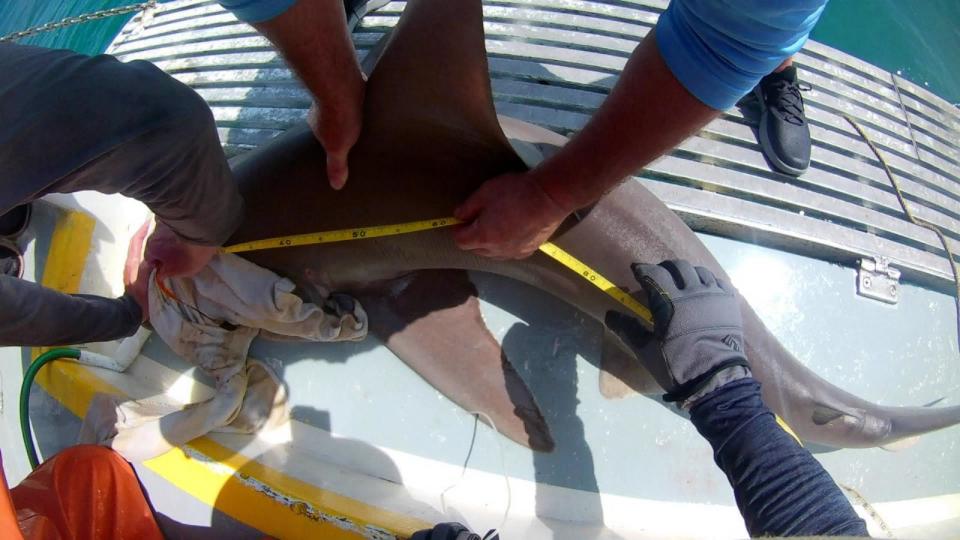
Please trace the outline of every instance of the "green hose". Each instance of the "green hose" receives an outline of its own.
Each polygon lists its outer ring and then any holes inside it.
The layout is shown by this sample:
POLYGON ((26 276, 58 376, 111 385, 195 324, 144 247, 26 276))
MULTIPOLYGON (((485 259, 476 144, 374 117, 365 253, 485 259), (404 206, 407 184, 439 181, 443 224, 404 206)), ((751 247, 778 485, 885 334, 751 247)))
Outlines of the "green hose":
POLYGON ((63 358, 79 359, 81 350, 69 348, 57 348, 42 354, 30 365, 25 374, 21 386, 19 400, 20 409, 19 414, 20 426, 24 444, 30 464, 32 469, 37 469, 39 462, 30 426, 29 415, 29 402, 30 392, 36 375, 43 366, 52 361, 63 358))

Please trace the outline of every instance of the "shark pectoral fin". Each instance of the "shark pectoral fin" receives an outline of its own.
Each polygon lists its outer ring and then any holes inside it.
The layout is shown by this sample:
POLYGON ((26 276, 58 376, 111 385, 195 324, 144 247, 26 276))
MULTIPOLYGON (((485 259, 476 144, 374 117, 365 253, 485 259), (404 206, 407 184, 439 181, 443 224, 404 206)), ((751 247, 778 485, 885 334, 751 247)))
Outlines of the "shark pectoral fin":
POLYGON ((377 291, 368 291, 359 296, 368 313, 371 331, 386 343, 387 347, 416 372, 439 391, 466 410, 483 412, 492 419, 500 433, 517 442, 538 451, 549 452, 554 448, 554 443, 547 424, 530 390, 503 353, 499 344, 486 327, 481 315, 475 286, 470 282, 466 272, 457 270, 433 270, 418 272, 389 284, 377 291))
POLYGON ((609 399, 617 399, 629 396, 635 393, 646 395, 658 395, 663 393, 662 389, 647 370, 642 365, 635 355, 627 350, 613 333, 604 329, 602 346, 601 369, 599 383, 601 395, 609 399))

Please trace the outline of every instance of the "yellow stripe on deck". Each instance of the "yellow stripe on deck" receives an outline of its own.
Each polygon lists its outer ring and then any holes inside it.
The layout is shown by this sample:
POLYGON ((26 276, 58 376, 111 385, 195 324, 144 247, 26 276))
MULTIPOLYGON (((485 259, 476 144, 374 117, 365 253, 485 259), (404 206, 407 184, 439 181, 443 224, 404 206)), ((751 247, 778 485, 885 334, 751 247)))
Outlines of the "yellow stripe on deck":
POLYGON ((82 212, 70 211, 58 218, 53 232, 47 260, 45 266, 41 283, 46 287, 69 293, 74 293, 78 292, 86 260, 90 250, 95 223, 93 218, 82 212))
POLYGON ((324 490, 246 457, 206 437, 190 442, 184 449, 176 449, 156 458, 146 461, 144 465, 199 500, 275 538, 323 538, 338 539, 369 538, 368 532, 383 532, 385 522, 395 534, 408 535, 416 530, 431 527, 427 523, 365 504, 359 501, 324 490))
MULTIPOLYGON (((191 441, 184 449, 177 449, 145 462, 145 466, 193 497, 245 524, 276 538, 323 538, 332 540, 366 538, 372 533, 406 536, 419 529, 430 528, 427 523, 322 489, 239 454, 206 437, 191 441)), ((56 223, 41 283, 47 287, 69 293, 78 292, 92 241, 95 220, 82 212, 68 210, 56 223)), ((73 362, 57 361, 50 364, 37 375, 36 382, 75 416, 83 419, 95 393, 105 393, 127 398, 126 393, 98 377, 95 370, 73 362)), ((48 349, 36 347, 30 351, 34 358, 48 349)))
MULTIPOLYGON (((69 211, 58 216, 51 239, 48 255, 40 283, 45 287, 67 293, 78 293, 86 259, 89 254, 95 222, 93 218, 82 212, 69 211)), ((33 360, 51 348, 49 347, 34 347, 31 352, 33 360)), ((36 381, 42 383, 44 378, 42 371, 36 381)))
MULTIPOLYGON (((82 275, 92 242, 95 220, 84 212, 68 211, 59 216, 55 225, 41 281, 42 286, 67 293, 75 293, 79 291, 82 275)), ((55 397, 72 413, 80 418, 84 416, 91 400, 96 392, 123 395, 120 391, 95 376, 81 365, 70 362, 55 362, 38 373, 35 382, 50 395, 55 397)), ((31 350, 31 356, 35 359, 50 347, 36 347, 31 350)))

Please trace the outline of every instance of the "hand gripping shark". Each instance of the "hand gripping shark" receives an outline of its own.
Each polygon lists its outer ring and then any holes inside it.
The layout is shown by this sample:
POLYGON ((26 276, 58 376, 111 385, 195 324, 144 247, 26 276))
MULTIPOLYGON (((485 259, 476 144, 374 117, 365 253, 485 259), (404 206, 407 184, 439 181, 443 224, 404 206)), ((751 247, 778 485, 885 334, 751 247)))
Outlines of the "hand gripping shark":
MULTIPOLYGON (((488 72, 480 0, 411 0, 395 29, 368 55, 364 66, 369 74, 362 135, 349 157, 350 179, 341 191, 331 190, 325 177, 325 154, 305 125, 242 157, 233 169, 247 203, 246 220, 229 243, 319 231, 409 222, 446 216, 486 179, 510 171, 521 171, 564 144, 564 137, 532 125, 495 115, 488 72)), ((505 436, 539 451, 550 451, 555 443, 528 387, 512 368, 481 318, 475 290, 463 270, 488 272, 516 279, 551 293, 601 322, 607 310, 624 308, 577 275, 540 252, 522 261, 492 261, 457 249, 447 229, 358 241, 249 252, 243 256, 294 280, 305 292, 337 290, 359 297, 370 315, 371 327, 395 354, 436 388, 465 409, 487 412, 505 436)), ((763 384, 763 399, 803 440, 835 447, 877 447, 960 422, 960 407, 886 407, 867 402, 828 383, 801 364, 770 333, 747 303, 741 300, 747 352, 755 377, 763 384)), ((591 208, 584 209, 567 220, 551 241, 626 290, 637 291, 629 263, 684 258, 726 278, 726 273, 689 228, 657 198, 637 182, 629 179, 591 208)), ((610 333, 605 338, 601 391, 610 398, 635 391, 652 396, 661 392, 642 366, 610 333)))

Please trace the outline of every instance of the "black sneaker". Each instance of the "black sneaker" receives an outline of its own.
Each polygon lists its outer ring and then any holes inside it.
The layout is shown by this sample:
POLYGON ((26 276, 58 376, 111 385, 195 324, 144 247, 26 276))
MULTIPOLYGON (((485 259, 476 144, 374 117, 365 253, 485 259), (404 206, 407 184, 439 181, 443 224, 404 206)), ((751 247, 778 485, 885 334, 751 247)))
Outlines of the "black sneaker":
POLYGON ((759 131, 759 139, 764 155, 774 168, 783 173, 794 176, 800 176, 809 166, 811 145, 809 129, 804 113, 804 109, 796 67, 790 66, 779 72, 773 73, 763 78, 754 90, 762 109, 759 131))
POLYGON ((22 277, 24 269, 24 261, 19 249, 13 242, 5 238, 0 238, 0 274, 18 278, 22 277))

